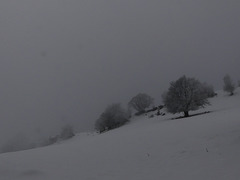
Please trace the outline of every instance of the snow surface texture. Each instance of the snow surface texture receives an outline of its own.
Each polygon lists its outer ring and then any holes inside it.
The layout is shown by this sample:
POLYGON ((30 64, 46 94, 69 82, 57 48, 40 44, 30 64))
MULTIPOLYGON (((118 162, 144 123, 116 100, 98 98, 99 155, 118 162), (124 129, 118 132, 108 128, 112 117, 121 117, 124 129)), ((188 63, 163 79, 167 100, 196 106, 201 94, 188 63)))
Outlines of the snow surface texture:
MULTIPOLYGON (((84 133, 79 134, 70 140, 47 147, 12 153, 0 154, 0 180, 97 180, 203 180, 238 180, 240 176, 239 166, 240 162, 240 90, 238 89, 236 94, 231 97, 224 93, 219 92, 217 97, 210 99, 212 106, 197 112, 212 111, 211 113, 180 119, 170 120, 178 115, 155 116, 154 118, 148 118, 148 116, 144 116, 133 119, 132 122, 120 128, 102 134, 84 133)), ((191 115, 196 112, 190 112, 191 115)))

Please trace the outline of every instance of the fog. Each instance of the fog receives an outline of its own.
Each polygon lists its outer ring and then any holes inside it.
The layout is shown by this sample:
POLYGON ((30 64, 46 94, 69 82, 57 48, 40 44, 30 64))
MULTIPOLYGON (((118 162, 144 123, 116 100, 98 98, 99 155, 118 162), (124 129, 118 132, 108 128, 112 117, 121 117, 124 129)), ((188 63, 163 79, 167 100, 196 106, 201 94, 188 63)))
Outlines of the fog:
POLYGON ((125 104, 135 95, 140 92, 145 92, 155 98, 155 104, 161 103, 161 94, 167 89, 170 82, 185 74, 214 85, 215 89, 222 89, 222 77, 227 73, 236 81, 240 79, 240 55, 239 51, 240 43, 240 10, 240 2, 236 1, 212 0, 213 1, 169 0, 156 1, 134 0, 109 1, 105 0, 41 0, 37 1, 27 0, 1 0, 0 5, 0 22, 1 26, 0 35, 1 40, 0 47, 0 119, 0 144, 10 138, 19 134, 25 134, 32 137, 43 137, 53 135, 65 124, 72 124, 76 131, 85 131, 92 130, 94 122, 106 106, 114 102, 120 102, 125 104))

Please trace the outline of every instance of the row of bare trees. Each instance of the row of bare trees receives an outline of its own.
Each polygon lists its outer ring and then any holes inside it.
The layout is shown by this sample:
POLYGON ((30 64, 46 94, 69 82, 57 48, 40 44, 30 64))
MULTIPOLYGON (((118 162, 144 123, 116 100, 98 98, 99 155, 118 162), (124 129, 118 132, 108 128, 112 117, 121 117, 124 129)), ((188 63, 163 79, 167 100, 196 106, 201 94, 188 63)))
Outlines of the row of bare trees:
MULTIPOLYGON (((213 86, 209 85, 206 83, 202 83, 198 80, 194 78, 189 78, 184 75, 177 80, 170 83, 170 87, 162 96, 163 101, 164 105, 168 112, 175 114, 176 113, 184 113, 184 117, 189 117, 189 111, 194 111, 204 107, 207 105, 210 105, 208 98, 216 96, 213 86)), ((122 105, 118 104, 113 104, 107 107, 105 111, 101 114, 99 118, 95 124, 95 129, 101 132, 116 128, 124 124, 129 121, 130 114, 125 110, 120 106, 122 105)), ((128 104, 128 109, 133 109, 138 112, 135 114, 139 115, 145 113, 147 108, 151 107, 153 105, 154 99, 150 96, 144 93, 139 93, 130 100, 128 104)), ((226 75, 223 79, 224 85, 223 89, 231 95, 234 95, 235 86, 230 76, 226 75)), ((238 83, 240 87, 240 82, 238 82, 238 83)))

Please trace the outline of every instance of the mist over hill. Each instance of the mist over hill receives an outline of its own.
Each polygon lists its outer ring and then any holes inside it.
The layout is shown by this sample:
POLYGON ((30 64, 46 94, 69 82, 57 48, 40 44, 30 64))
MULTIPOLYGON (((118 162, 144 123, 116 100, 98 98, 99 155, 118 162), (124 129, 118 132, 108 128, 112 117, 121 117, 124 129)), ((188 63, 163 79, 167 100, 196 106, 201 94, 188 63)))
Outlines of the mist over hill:
POLYGON ((240 127, 239 114, 240 100, 240 89, 238 88, 234 96, 230 96, 222 91, 218 91, 218 96, 210 99, 212 105, 191 114, 199 113, 209 111, 210 113, 179 119, 174 119, 180 115, 167 114, 164 116, 156 116, 154 112, 144 115, 132 118, 129 123, 119 128, 101 134, 93 133, 79 133, 72 139, 53 145, 42 148, 11 153, 0 154, 0 179, 9 180, 29 179, 33 180, 41 179, 50 180, 55 179, 59 180, 72 179, 88 179, 113 180, 128 179, 139 180, 152 179, 152 180, 161 178, 167 180, 181 179, 190 180, 210 180, 214 179, 223 180, 234 180, 240 175, 238 165, 240 161, 239 155, 240 145, 239 141, 240 127), (155 117, 149 118, 152 113, 155 117))
POLYGON ((166 0, 156 1, 134 0, 129 1, 125 0, 118 1, 96 0, 91 1, 81 0, 77 1, 51 0, 32 1, 26 0, 1 0, 0 5, 1 28, 0 35, 1 39, 0 48, 0 120, 0 145, 5 142, 17 136, 24 136, 28 138, 44 138, 55 134, 66 124, 72 124, 78 132, 92 129, 94 122, 107 105, 116 102, 127 103, 129 99, 139 92, 145 92, 155 98, 157 104, 161 102, 161 95, 171 81, 185 74, 211 84, 217 89, 222 89, 222 78, 227 72, 233 77, 234 81, 239 80, 240 74, 239 47, 240 41, 239 37, 240 27, 239 21, 240 17, 240 5, 238 1, 227 2, 222 0, 180 1, 170 1, 166 0))

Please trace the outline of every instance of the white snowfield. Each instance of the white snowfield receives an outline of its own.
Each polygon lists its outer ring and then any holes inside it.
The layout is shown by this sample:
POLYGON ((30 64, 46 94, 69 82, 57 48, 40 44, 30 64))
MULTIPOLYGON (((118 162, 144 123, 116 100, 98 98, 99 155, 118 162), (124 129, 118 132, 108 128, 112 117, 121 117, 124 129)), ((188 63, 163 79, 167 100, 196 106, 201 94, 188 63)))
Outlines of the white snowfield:
POLYGON ((139 117, 132 120, 132 122, 120 128, 101 134, 93 134, 83 133, 79 134, 72 139, 61 143, 46 147, 18 152, 1 154, 0 157, 0 180, 240 180, 240 89, 238 89, 235 95, 231 97, 220 91, 217 97, 210 99, 212 106, 200 110, 196 112, 190 112, 190 114, 207 111, 213 111, 210 113, 181 119, 171 120, 171 118, 179 116, 178 114, 174 115, 156 116, 150 119, 146 116, 139 117))

